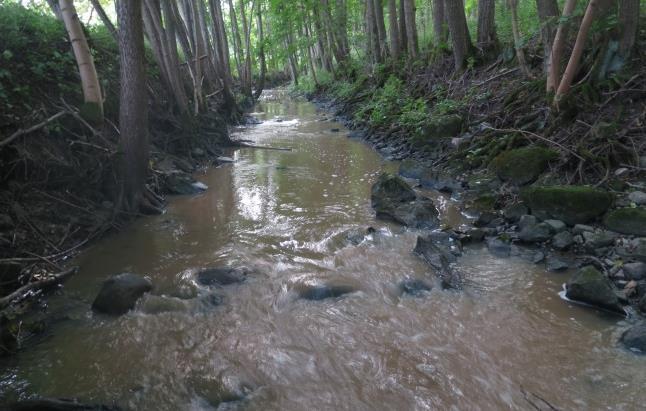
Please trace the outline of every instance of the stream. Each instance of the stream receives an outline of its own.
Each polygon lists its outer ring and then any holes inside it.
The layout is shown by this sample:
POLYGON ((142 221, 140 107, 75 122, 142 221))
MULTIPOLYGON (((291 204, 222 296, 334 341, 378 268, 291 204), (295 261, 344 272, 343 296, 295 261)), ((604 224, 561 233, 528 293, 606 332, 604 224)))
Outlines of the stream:
MULTIPOLYGON (((53 397, 77 397, 85 402, 114 403, 131 410, 335 410, 534 409, 531 403, 548 410, 541 398, 559 409, 634 409, 646 402, 646 359, 618 348, 617 340, 627 323, 620 318, 561 300, 558 294, 570 273, 547 273, 543 267, 517 258, 502 259, 491 256, 483 245, 468 246, 457 264, 466 275, 466 287, 459 291, 434 289, 416 296, 402 295, 397 284, 406 278, 433 279, 432 269, 412 253, 418 232, 375 219, 370 203, 370 187, 382 171, 396 171, 398 164, 383 160, 376 151, 360 141, 348 137, 348 130, 307 101, 289 98, 280 90, 269 90, 254 110, 261 124, 237 128, 232 137, 265 146, 292 148, 288 151, 243 148, 228 153, 236 162, 200 172, 196 178, 210 188, 202 195, 172 198, 164 215, 139 219, 126 229, 101 240, 75 259, 81 269, 49 303, 48 309, 57 320, 43 340, 0 362, 0 398, 24 398, 34 394, 53 397), (156 288, 129 313, 117 319, 91 313, 90 305, 104 279, 121 271, 148 275, 156 288), (249 273, 245 282, 221 287, 200 286, 194 276, 199 269, 222 266, 248 267, 249 273), (356 291, 339 297, 313 301, 299 298, 298 289, 323 282, 341 284, 356 291), (345 230, 375 227, 358 245, 346 240, 345 230)), ((427 191, 436 202, 444 224, 456 227, 467 222, 453 198, 427 191)))

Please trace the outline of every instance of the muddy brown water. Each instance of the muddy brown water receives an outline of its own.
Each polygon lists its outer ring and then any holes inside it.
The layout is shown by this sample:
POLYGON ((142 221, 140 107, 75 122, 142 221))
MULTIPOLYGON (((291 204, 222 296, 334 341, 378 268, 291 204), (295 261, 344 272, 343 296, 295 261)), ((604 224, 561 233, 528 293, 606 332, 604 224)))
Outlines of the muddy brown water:
MULTIPOLYGON (((411 253, 417 233, 375 220, 369 202, 370 185, 382 171, 397 169, 362 142, 347 138, 347 131, 309 103, 286 98, 276 91, 268 93, 255 111, 262 124, 237 130, 234 137, 273 147, 289 147, 292 151, 243 149, 230 153, 237 162, 197 174, 210 189, 203 195, 173 198, 165 215, 141 219, 126 230, 101 241, 77 259, 82 271, 67 283, 63 292, 51 299, 49 310, 58 318, 44 339, 0 364, 0 394, 5 398, 23 398, 36 394, 118 404, 132 410, 203 410, 222 409, 267 410, 329 410, 534 409, 528 400, 546 409, 539 396, 560 409, 636 409, 646 404, 646 359, 620 349, 615 342, 627 324, 620 318, 565 302, 557 296, 568 274, 552 274, 519 259, 498 259, 479 246, 468 247, 458 265, 466 273, 467 285, 463 291, 434 290, 417 297, 399 295, 397 284, 405 278, 433 279, 432 271, 411 253), (114 319, 93 314, 89 307, 103 279, 124 270, 149 275, 156 287, 130 314, 114 319), (252 272, 244 283, 218 288, 199 287, 194 276, 201 267, 247 266, 252 272), (324 282, 349 285, 356 293, 314 302, 297 298, 297 289, 324 282), (340 232, 358 226, 378 229, 359 245, 347 244, 340 232)), ((440 205, 445 225, 459 225, 465 221, 450 198, 431 193, 440 205)))

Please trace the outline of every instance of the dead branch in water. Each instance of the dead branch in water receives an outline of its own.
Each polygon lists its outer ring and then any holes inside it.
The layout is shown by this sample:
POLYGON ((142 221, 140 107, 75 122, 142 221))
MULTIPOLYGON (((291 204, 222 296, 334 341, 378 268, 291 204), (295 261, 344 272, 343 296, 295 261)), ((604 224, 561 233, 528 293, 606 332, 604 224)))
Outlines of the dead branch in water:
POLYGON ((78 267, 74 267, 64 271, 53 275, 47 278, 26 284, 8 295, 4 297, 0 298, 0 309, 8 306, 13 301, 22 297, 32 290, 38 290, 60 283, 70 276, 74 274, 78 271, 78 267))
POLYGON ((267 150, 288 151, 292 151, 292 148, 271 147, 267 146, 262 146, 244 143, 237 143, 236 146, 246 148, 263 149, 267 150))
POLYGON ((531 397, 539 401, 545 405, 549 410, 554 411, 559 411, 559 409, 555 407, 550 403, 542 397, 532 392, 527 392, 521 384, 520 390, 523 395, 524 399, 535 409, 539 411, 543 411, 547 409, 539 405, 534 402, 531 397))

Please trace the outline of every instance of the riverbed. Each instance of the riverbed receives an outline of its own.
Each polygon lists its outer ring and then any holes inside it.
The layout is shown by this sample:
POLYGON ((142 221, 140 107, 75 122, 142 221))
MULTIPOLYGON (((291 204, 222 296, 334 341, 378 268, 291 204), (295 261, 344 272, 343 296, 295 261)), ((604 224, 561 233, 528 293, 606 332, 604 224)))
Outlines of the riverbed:
MULTIPOLYGON (((635 409, 646 403, 646 359, 619 348, 616 342, 626 325, 620 317, 565 302, 557 295, 570 273, 551 273, 519 258, 496 259, 481 245, 468 246, 458 264, 466 279, 464 290, 433 290, 413 296, 400 293, 399 282, 412 278, 433 281, 432 269, 412 253, 419 232, 376 220, 370 205, 370 187, 382 171, 397 171, 397 164, 385 160, 364 142, 348 137, 349 131, 307 101, 287 97, 281 89, 266 93, 252 115, 262 122, 234 130, 233 138, 283 150, 244 148, 228 152, 235 162, 202 171, 195 177, 210 188, 202 195, 172 198, 164 215, 140 219, 123 231, 105 238, 75 259, 81 271, 50 299, 48 309, 56 320, 43 339, 0 363, 0 397, 25 398, 35 394, 122 406, 134 410, 336 410, 533 409, 532 403, 546 409, 548 403, 559 409, 635 409), (156 287, 129 314, 115 319, 91 313, 90 305, 104 278, 122 271, 148 275, 156 287), (244 283, 218 287, 200 286, 194 278, 199 269, 223 266, 246 267, 250 273, 244 283), (339 297, 314 301, 298 298, 300 288, 319 283, 339 283, 355 291, 339 297), (373 227, 360 241, 347 241, 346 230, 373 227)), ((456 200, 439 193, 427 192, 439 206, 444 226, 456 227, 469 221, 458 210, 456 200)))

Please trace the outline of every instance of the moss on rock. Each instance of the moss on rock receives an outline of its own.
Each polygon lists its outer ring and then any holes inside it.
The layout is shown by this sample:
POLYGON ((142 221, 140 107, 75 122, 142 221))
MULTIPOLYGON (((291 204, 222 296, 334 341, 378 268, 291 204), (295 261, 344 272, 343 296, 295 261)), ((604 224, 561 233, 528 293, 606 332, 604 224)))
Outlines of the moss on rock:
POLYGON ((636 208, 624 208, 611 211, 606 217, 604 223, 608 229, 624 234, 640 236, 646 236, 646 208, 642 207, 636 208))
POLYGON ((449 115, 435 116, 429 119, 428 123, 424 131, 424 140, 435 140, 457 136, 461 132, 464 120, 461 116, 455 114, 449 115))
POLYGON ((537 186, 521 189, 521 197, 531 210, 532 214, 541 219, 554 219, 561 220, 570 225, 588 223, 605 213, 613 202, 613 195, 603 190, 585 186, 537 186))
POLYGON ((511 182, 516 185, 526 185, 536 180, 540 174, 544 172, 550 162, 558 157, 558 153, 550 149, 536 146, 515 149, 503 152, 496 157, 490 165, 491 169, 497 174, 500 179, 511 182))

